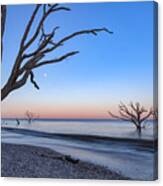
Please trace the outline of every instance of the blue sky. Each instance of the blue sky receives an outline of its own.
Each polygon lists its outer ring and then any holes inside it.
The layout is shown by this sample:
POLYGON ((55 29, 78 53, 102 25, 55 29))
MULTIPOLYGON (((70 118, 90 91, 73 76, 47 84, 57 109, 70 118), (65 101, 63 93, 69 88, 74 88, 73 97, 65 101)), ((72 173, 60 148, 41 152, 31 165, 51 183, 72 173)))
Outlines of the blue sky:
MULTIPOLYGON (((108 118, 107 111, 109 109, 115 110, 119 101, 129 102, 130 101, 139 101, 148 107, 152 106, 153 98, 153 13, 154 2, 127 2, 125 3, 107 3, 67 4, 66 6, 71 8, 72 12, 59 12, 51 16, 46 23, 46 30, 49 31, 56 26, 60 26, 55 39, 58 40, 66 35, 78 30, 105 27, 114 32, 115 34, 99 33, 98 36, 88 35, 80 36, 71 40, 54 52, 49 55, 49 59, 56 57, 73 50, 79 50, 80 53, 60 63, 39 68, 35 71, 35 78, 40 87, 40 91, 36 90, 30 82, 20 89, 13 92, 2 102, 2 116, 7 117, 15 117, 13 116, 23 117, 26 110, 30 110, 35 113, 37 113, 42 117, 65 117, 86 118, 108 118)), ((8 8, 7 22, 5 36, 4 55, 2 69, 2 86, 6 81, 10 72, 19 47, 21 37, 28 20, 34 8, 34 5, 10 5, 8 8)), ((39 17, 37 17, 35 25, 39 17)))

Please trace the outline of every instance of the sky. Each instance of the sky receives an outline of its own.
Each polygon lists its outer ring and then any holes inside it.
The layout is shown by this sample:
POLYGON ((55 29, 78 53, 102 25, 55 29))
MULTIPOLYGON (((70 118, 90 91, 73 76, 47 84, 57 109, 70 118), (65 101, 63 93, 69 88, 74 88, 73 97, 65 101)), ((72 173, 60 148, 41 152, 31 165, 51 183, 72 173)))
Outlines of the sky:
MULTIPOLYGON (((104 32, 99 33, 98 36, 88 35, 82 35, 71 40, 54 52, 49 55, 48 59, 52 59, 74 50, 79 50, 80 53, 67 59, 60 63, 40 67, 34 71, 35 79, 41 88, 37 91, 29 81, 21 88, 11 93, 2 103, 2 117, 14 118, 17 117, 23 118, 26 111, 28 110, 38 115, 42 118, 109 118, 107 111, 117 112, 117 106, 120 101, 127 103, 131 101, 135 102, 137 101, 149 108, 153 103, 153 26, 154 28, 153 14, 154 2, 129 2, 123 3, 115 2, 113 3, 98 3, 66 4, 67 7, 71 8, 71 12, 66 12, 60 11, 50 16, 46 22, 46 32, 51 31, 54 26, 61 26, 55 37, 56 41, 69 34, 79 30, 105 27, 114 32, 112 35, 104 32)), ((9 5, 8 10, 5 34, 2 70, 2 87, 8 78, 16 57, 24 29, 34 8, 34 5, 9 5)), ((35 20, 33 30, 36 25, 40 15, 35 20)), ((33 50, 36 46, 37 45, 33 45, 33 50)))

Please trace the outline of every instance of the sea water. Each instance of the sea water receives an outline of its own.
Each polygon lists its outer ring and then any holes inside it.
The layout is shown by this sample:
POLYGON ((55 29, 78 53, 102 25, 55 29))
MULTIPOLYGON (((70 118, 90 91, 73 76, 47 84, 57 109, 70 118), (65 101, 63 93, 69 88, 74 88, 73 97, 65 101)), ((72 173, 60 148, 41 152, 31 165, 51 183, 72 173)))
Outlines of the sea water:
MULTIPOLYGON (((62 138, 48 138, 15 133, 2 130, 2 142, 8 143, 23 144, 45 147, 49 148, 64 154, 70 155, 75 158, 79 159, 104 166, 109 169, 117 172, 123 175, 133 179, 148 180, 152 180, 154 175, 154 171, 155 153, 153 149, 144 148, 140 146, 136 146, 131 144, 118 142, 100 141, 79 140, 62 138)), ((51 120, 39 119, 41 120, 36 120, 29 124, 26 120, 21 120, 19 126, 17 126, 17 122, 14 120, 2 120, 2 127, 8 127, 20 129, 26 129, 51 133, 62 134, 79 134, 86 135, 101 136, 121 138, 132 138, 136 139, 140 138, 140 137, 132 124, 128 122, 124 122, 107 120, 51 120)), ((157 137, 154 131, 155 127, 153 121, 147 121, 145 129, 142 130, 141 138, 149 140, 153 139, 157 137)))
POLYGON ((12 119, 3 119, 2 122, 2 126, 11 127, 22 128, 39 131, 54 133, 71 134, 82 134, 89 135, 106 136, 110 137, 129 138, 133 138, 152 139, 156 137, 157 137, 157 131, 153 121, 151 120, 147 121, 144 125, 141 136, 138 133, 134 125, 130 122, 119 121, 109 120, 90 120, 92 119, 85 120, 81 119, 75 120, 67 119, 42 119, 34 120, 30 123, 29 124, 27 120, 20 120, 20 124, 18 127, 16 120, 12 119))

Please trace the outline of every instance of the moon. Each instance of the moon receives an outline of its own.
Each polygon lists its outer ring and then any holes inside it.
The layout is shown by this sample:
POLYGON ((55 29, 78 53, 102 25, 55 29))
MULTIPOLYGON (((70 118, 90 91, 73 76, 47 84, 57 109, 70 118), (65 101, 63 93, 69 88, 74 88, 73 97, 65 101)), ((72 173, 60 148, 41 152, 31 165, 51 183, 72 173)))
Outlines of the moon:
POLYGON ((47 73, 45 73, 42 75, 46 78, 47 77, 47 73))

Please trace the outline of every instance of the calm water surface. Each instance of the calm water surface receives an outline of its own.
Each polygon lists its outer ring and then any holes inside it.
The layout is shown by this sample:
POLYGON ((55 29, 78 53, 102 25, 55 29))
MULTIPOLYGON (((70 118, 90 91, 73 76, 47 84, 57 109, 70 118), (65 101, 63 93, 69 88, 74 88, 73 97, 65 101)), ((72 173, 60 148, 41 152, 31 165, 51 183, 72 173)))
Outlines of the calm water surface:
MULTIPOLYGON (((127 143, 104 141, 85 141, 72 139, 60 138, 53 139, 41 137, 15 133, 2 130, 1 135, 2 142, 8 143, 23 144, 34 145, 36 146, 47 147, 61 153, 66 154, 79 159, 97 164, 104 166, 125 176, 129 177, 133 179, 148 180, 152 180, 154 174, 154 170, 155 154, 154 149, 143 148, 143 147, 127 143)), ((74 134, 83 134, 88 135, 107 136, 121 138, 139 138, 139 137, 134 127, 131 123, 126 122, 114 121, 80 121, 82 120, 74 121, 67 121, 63 120, 58 121, 54 120, 35 120, 30 124, 26 121, 20 121, 20 126, 17 126, 16 120, 2 120, 2 126, 27 129, 31 130, 47 132, 51 133, 74 134)), ((154 130, 154 125, 152 121, 148 121, 146 124, 146 128, 142 131, 142 135, 141 138, 146 139, 153 139, 155 135, 154 130)))
MULTIPOLYGON (((37 120, 33 121, 30 125, 27 121, 24 120, 20 121, 20 126, 17 126, 17 124, 16 120, 3 120, 2 122, 2 126, 12 127, 23 128, 32 130, 48 132, 53 133, 74 134, 84 134, 89 135, 108 136, 112 137, 129 138, 139 138, 139 137, 135 128, 133 124, 128 122, 115 121, 109 120, 100 121, 96 120, 67 120, 69 121, 63 120, 37 120)), ((156 135, 156 131, 154 126, 153 121, 147 121, 145 124, 145 128, 142 132, 141 138, 146 139, 152 139, 157 136, 156 135)))

